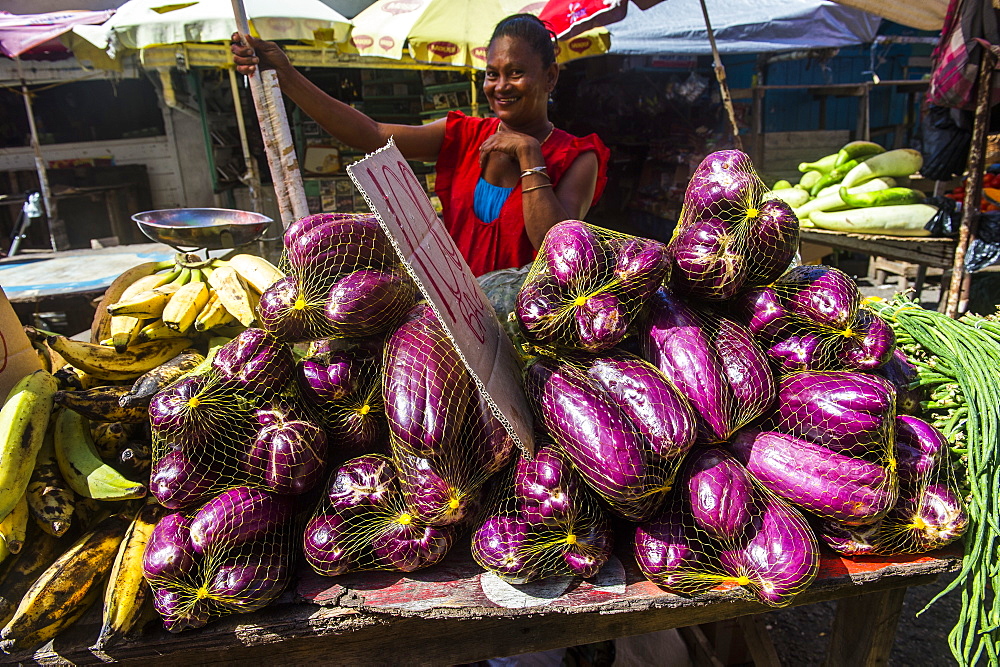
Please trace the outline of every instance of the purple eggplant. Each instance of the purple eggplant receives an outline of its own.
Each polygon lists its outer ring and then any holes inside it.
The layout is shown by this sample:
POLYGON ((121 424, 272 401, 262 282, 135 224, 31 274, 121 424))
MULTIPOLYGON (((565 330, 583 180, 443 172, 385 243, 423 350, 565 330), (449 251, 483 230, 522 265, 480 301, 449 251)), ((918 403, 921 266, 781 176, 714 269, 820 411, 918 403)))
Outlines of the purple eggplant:
POLYGON ((333 443, 341 457, 353 457, 371 453, 389 453, 388 428, 380 394, 376 386, 376 391, 360 393, 328 409, 323 423, 328 435, 328 442, 333 443))
POLYGON ((718 576, 709 576, 717 567, 712 562, 708 544, 703 534, 699 533, 685 513, 675 509, 670 509, 653 520, 638 524, 635 528, 633 545, 636 561, 647 579, 671 592, 684 595, 696 595, 712 588, 718 583, 718 576))
POLYGON ((949 451, 949 443, 943 434, 929 423, 919 418, 908 415, 900 415, 895 418, 895 456, 897 464, 897 474, 901 485, 910 487, 927 481, 940 464, 949 451))
POLYGON ((151 533, 143 555, 143 573, 148 580, 158 581, 187 576, 195 566, 196 553, 190 538, 190 519, 181 513, 173 513, 165 516, 159 520, 151 533))
POLYGON ((879 553, 883 536, 883 520, 864 526, 847 526, 834 521, 824 520, 817 532, 822 541, 839 554, 850 556, 858 556, 873 555, 879 553))
POLYGON ((457 440, 475 387, 461 358, 429 307, 417 306, 407 319, 388 339, 385 352, 383 390, 385 409, 394 443, 406 451, 425 458, 451 451, 457 440))
POLYGON ((515 313, 521 329, 527 339, 535 343, 544 344, 554 343, 559 338, 563 320, 561 316, 566 309, 567 302, 572 303, 570 298, 546 276, 540 276, 527 281, 519 291, 515 300, 515 313))
POLYGON ((745 242, 747 263, 747 277, 745 282, 746 286, 768 285, 779 277, 787 270, 799 247, 800 227, 799 222, 790 205, 779 199, 770 199, 762 202, 757 210, 757 216, 747 221, 745 242))
POLYGON ((268 550, 257 549, 247 552, 230 553, 219 563, 214 565, 211 577, 206 586, 209 597, 220 603, 230 610, 242 613, 259 610, 275 599, 284 589, 288 582, 290 571, 289 556, 281 546, 276 545, 268 550))
POLYGON ((244 470, 258 476, 266 487, 275 493, 297 495, 310 490, 321 480, 327 453, 327 440, 325 432, 312 422, 300 420, 282 420, 261 429, 241 462, 244 470))
POLYGON ((332 333, 338 336, 357 337, 373 336, 384 332, 396 324, 412 306, 418 293, 415 283, 405 273, 368 269, 361 269, 348 274, 337 281, 329 291, 325 309, 325 314, 332 333))
POLYGON ((652 447, 656 454, 665 459, 675 459, 682 456, 693 446, 697 430, 697 422, 691 405, 670 381, 653 365, 639 358, 622 352, 594 358, 590 363, 586 371, 617 404, 631 423, 652 447))
POLYGON ((170 587, 159 587, 153 586, 152 591, 153 606, 163 620, 164 628, 170 632, 177 633, 187 629, 193 629, 206 626, 211 616, 211 605, 193 596, 189 593, 170 587))
POLYGON ((456 533, 454 525, 442 526, 429 526, 414 522, 410 514, 400 514, 386 524, 383 529, 372 541, 372 548, 378 565, 390 569, 405 572, 412 572, 437 563, 447 554, 455 540, 456 533))
POLYGON ((579 305, 574 301, 573 315, 576 323, 576 332, 580 348, 589 352, 599 352, 615 346, 626 336, 631 319, 625 306, 616 294, 609 292, 604 292, 588 297, 582 297, 577 301, 583 301, 579 305))
POLYGON ((876 370, 887 362, 892 356, 896 344, 894 331, 887 323, 869 309, 862 307, 857 312, 852 328, 853 334, 841 354, 841 364, 846 368, 860 370, 876 370))
POLYGON ((294 373, 294 362, 291 350, 287 344, 276 339, 263 329, 251 328, 245 330, 220 348, 212 360, 212 367, 223 380, 240 388, 262 393, 276 393, 282 390, 294 373))
POLYGON ((719 556, 724 570, 749 588, 764 603, 774 606, 785 606, 798 593, 810 585, 817 575, 819 563, 819 547, 812 529, 799 511, 778 498, 770 497, 766 502, 764 509, 742 540, 721 550, 719 556))
POLYGON ((194 460, 194 455, 181 450, 169 450, 153 463, 150 475, 150 492, 160 504, 169 509, 179 509, 203 501, 208 495, 219 479, 217 465, 194 460))
POLYGON ((546 271, 556 285, 564 289, 580 289, 587 291, 606 280, 608 269, 608 251, 598 236, 586 223, 576 220, 565 220, 551 227, 545 236, 540 253, 545 262, 546 271))
POLYGON ((485 477, 497 473, 507 465, 516 449, 516 442, 490 407, 482 392, 477 390, 469 408, 460 438, 461 448, 479 476, 485 477))
POLYGON ((910 544, 913 551, 922 552, 941 548, 960 538, 966 531, 969 521, 963 500, 946 484, 934 483, 924 485, 916 494, 903 497, 885 520, 899 525, 896 537, 910 544))
POLYGON ((730 454, 718 448, 707 448, 692 454, 686 477, 686 486, 694 521, 703 530, 714 538, 727 542, 737 542, 761 505, 760 495, 745 468, 730 454))
POLYGON ((454 524, 469 518, 478 506, 478 490, 471 484, 464 466, 439 460, 430 460, 400 452, 395 456, 400 489, 410 514, 421 523, 439 526, 454 524))
POLYGON ((751 289, 744 292, 734 299, 733 304, 738 317, 747 327, 753 335, 765 341, 773 341, 792 328, 793 322, 773 286, 765 286, 751 289))
POLYGON ((156 432, 167 435, 184 431, 192 440, 191 445, 203 444, 208 438, 208 433, 198 433, 204 429, 197 429, 195 414, 201 399, 209 388, 210 377, 202 375, 196 375, 182 378, 156 394, 151 401, 149 409, 151 427, 156 432))
POLYGON ((330 402, 341 400, 357 390, 362 372, 362 363, 372 361, 360 358, 348 352, 331 353, 326 361, 314 358, 302 359, 297 366, 297 382, 303 396, 311 405, 323 406, 330 402))
POLYGON ((827 326, 837 330, 847 330, 852 327, 861 301, 861 294, 856 284, 847 274, 833 267, 819 265, 795 267, 784 274, 775 283, 781 291, 788 293, 786 308, 792 313, 814 324, 827 326))
POLYGON ((517 460, 514 476, 514 494, 517 499, 519 514, 530 525, 560 525, 572 522, 579 512, 576 502, 580 484, 577 475, 555 445, 547 445, 538 449, 533 459, 521 458, 517 460))
POLYGON ((286 257, 293 270, 324 277, 336 276, 357 268, 382 268, 392 266, 398 262, 396 254, 373 214, 356 214, 351 216, 327 221, 304 232, 285 248, 286 257))
POLYGON ((802 371, 784 376, 779 383, 776 413, 774 417, 774 430, 810 440, 838 452, 856 455, 862 455, 870 452, 886 454, 894 418, 895 391, 884 378, 872 374, 849 371, 802 371))
POLYGON ((262 293, 258 306, 258 316, 261 326, 278 340, 292 342, 320 338, 325 334, 322 325, 324 319, 321 299, 308 293, 297 276, 286 276, 273 284, 262 293))
POLYGON ((731 298, 742 288, 746 279, 746 258, 741 248, 735 244, 727 223, 719 218, 708 218, 682 222, 670 243, 670 250, 673 261, 671 272, 671 283, 677 291, 694 298, 719 301, 731 298))
POLYGON ((763 189, 754 173, 752 164, 748 155, 738 150, 730 149, 712 152, 705 157, 692 175, 685 194, 684 206, 696 215, 705 210, 724 205, 746 201, 750 193, 755 189, 763 189))
POLYGON ((637 237, 631 237, 613 244, 616 260, 612 276, 621 283, 617 291, 621 298, 629 303, 641 304, 658 289, 669 276, 670 266, 670 255, 666 245, 658 241, 637 237))
POLYGON ((337 576, 348 572, 354 567, 358 553, 358 546, 346 518, 340 514, 317 514, 310 519, 305 528, 303 538, 303 552, 307 561, 316 573, 325 576, 337 576))
POLYGON ((231 549, 269 534, 284 530, 293 515, 294 503, 291 498, 244 486, 228 489, 203 505, 195 514, 191 522, 190 534, 193 547, 197 554, 211 553, 223 549, 231 549))
POLYGON ((826 360, 827 342, 822 334, 814 332, 793 333, 779 339, 767 348, 767 354, 777 365, 780 370, 786 372, 811 370, 825 368, 829 365, 826 360))
POLYGON ((562 556, 563 562, 567 567, 571 575, 587 578, 595 576, 610 556, 613 543, 613 536, 610 527, 606 521, 600 521, 576 526, 573 533, 565 539, 568 546, 562 556))
POLYGON ((738 407, 733 412, 733 428, 738 428, 764 413, 772 404, 775 398, 776 389, 773 375, 769 369, 766 357, 746 327, 730 319, 720 318, 717 324, 717 329, 714 341, 724 373, 738 407))
POLYGON ((344 514, 361 512, 387 507, 398 490, 398 485, 395 468, 387 457, 378 455, 365 455, 347 461, 338 469, 330 483, 327 494, 331 511, 344 514))
POLYGON ((759 432, 752 429, 745 429, 730 441, 730 449, 763 486, 779 496, 812 513, 850 525, 865 525, 880 520, 894 505, 899 491, 893 470, 857 457, 841 454, 821 445, 792 436, 771 431, 759 432))
POLYGON ((283 236, 283 243, 286 248, 293 246, 296 242, 303 234, 323 225, 336 221, 350 219, 354 214, 330 212, 309 215, 292 222, 285 230, 283 236))
POLYGON ((538 568, 537 555, 532 553, 527 543, 531 534, 529 523, 521 519, 509 516, 492 516, 485 520, 475 532, 472 538, 472 554, 477 563, 485 569, 496 574, 505 580, 515 584, 524 583, 537 578, 541 574, 538 568))
POLYGON ((896 389, 897 399, 896 403, 897 413, 912 415, 917 415, 921 412, 920 402, 927 399, 927 393, 925 387, 913 386, 919 377, 917 369, 902 350, 896 348, 888 361, 874 372, 887 379, 896 389))

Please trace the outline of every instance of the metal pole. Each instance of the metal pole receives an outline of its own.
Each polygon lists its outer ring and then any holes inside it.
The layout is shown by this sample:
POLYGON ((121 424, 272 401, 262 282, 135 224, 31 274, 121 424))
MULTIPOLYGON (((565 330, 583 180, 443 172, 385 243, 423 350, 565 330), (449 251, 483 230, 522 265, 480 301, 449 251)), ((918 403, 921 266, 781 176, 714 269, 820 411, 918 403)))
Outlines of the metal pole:
POLYGON ((726 79, 725 69, 718 51, 705 0, 700 0, 702 10, 713 57, 715 75, 720 87, 721 99, 726 110, 733 134, 735 148, 742 150, 742 144, 730 93, 726 79))
POLYGON ((964 258, 970 243, 976 234, 979 221, 979 205, 982 195, 983 172, 992 78, 998 58, 984 45, 977 82, 977 99, 974 124, 966 170, 967 185, 963 203, 961 224, 955 250, 950 284, 944 313, 953 318, 964 312, 968 306, 968 295, 971 284, 971 275, 964 271, 964 258))
MULTIPOLYGON (((309 214, 304 188, 277 76, 273 70, 263 71, 258 70, 249 78, 251 90, 261 130, 282 223, 285 228, 292 222, 309 214)), ((249 23, 242 0, 231 0, 239 32, 245 39, 249 32, 249 23)))
POLYGON ((230 68, 228 71, 235 112, 237 117, 238 126, 246 172, 242 178, 248 187, 252 210, 259 213, 263 212, 261 196, 261 182, 257 164, 250 152, 248 138, 236 73, 234 68, 230 68))
POLYGON ((24 76, 20 58, 15 55, 15 59, 21 84, 21 91, 28 120, 31 142, 34 155, 34 159, 47 220, 51 249, 55 251, 67 249, 69 244, 64 225, 58 217, 56 204, 50 189, 45 161, 42 155, 39 138, 31 101, 31 94, 27 86, 24 76))

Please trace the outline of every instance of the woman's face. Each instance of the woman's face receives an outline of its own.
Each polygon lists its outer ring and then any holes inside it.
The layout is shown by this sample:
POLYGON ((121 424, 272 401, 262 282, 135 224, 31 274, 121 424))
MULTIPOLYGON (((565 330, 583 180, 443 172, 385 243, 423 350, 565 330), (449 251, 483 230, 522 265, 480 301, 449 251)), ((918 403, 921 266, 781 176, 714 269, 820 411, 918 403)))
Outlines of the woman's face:
POLYGON ((547 119, 547 104, 549 94, 554 88, 558 73, 557 65, 553 64, 547 68, 543 67, 541 57, 523 40, 510 37, 499 37, 488 48, 484 92, 492 111, 509 127, 516 129, 547 119))

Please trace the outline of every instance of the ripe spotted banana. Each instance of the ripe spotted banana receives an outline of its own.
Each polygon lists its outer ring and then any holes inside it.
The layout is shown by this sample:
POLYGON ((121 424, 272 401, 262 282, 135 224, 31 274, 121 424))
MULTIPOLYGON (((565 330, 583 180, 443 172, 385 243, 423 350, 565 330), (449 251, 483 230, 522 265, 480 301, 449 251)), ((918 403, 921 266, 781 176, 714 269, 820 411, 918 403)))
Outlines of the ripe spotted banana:
POLYGON ((134 283, 143 277, 166 270, 171 269, 176 264, 172 259, 161 262, 149 262, 140 264, 125 271, 116 278, 105 292, 104 296, 96 310, 94 319, 91 326, 91 342, 96 343, 110 337, 110 327, 111 317, 106 308, 110 304, 119 300, 124 292, 134 283))
POLYGON ((25 545, 21 552, 12 558, 5 570, 0 588, 0 627, 4 626, 12 618, 18 603, 40 574, 56 560, 71 543, 69 539, 52 536, 29 524, 28 535, 25 545))
POLYGON ((146 486, 127 479, 109 465, 102 461, 97 451, 87 418, 72 410, 64 409, 59 411, 55 421, 55 443, 56 457, 63 476, 74 491, 82 496, 99 500, 125 500, 144 497, 146 493, 146 486))
POLYGON ((141 508, 130 525, 118 550, 104 594, 103 625, 93 649, 100 650, 121 640, 135 627, 142 614, 144 605, 151 595, 151 590, 143 575, 143 557, 147 542, 158 521, 165 513, 165 509, 152 501, 141 508))
MULTIPOLYGON (((113 312, 114 306, 108 306, 108 311, 111 316, 109 328, 111 343, 118 351, 123 351, 134 342, 138 332, 143 324, 143 320, 137 315, 113 312)), ((166 271, 141 278, 127 288, 122 294, 119 303, 131 301, 138 295, 150 290, 158 288, 172 281, 180 271, 176 269, 170 271, 166 271)))
POLYGON ((202 274, 200 270, 195 270, 191 282, 184 285, 173 294, 163 311, 161 318, 165 325, 180 332, 187 332, 192 326, 198 314, 210 299, 210 289, 208 284, 201 280, 202 274))
POLYGON ((100 422, 92 424, 91 432, 99 455, 103 460, 115 458, 122 449, 127 446, 129 439, 133 437, 139 429, 139 425, 116 422, 100 422))
POLYGON ((141 329, 137 335, 137 342, 146 342, 168 338, 179 338, 187 336, 185 332, 180 332, 166 326, 160 318, 152 321, 141 329))
POLYGON ((16 384, 0 410, 0 517, 4 517, 11 512, 26 490, 38 453, 42 446, 53 406, 53 397, 57 389, 57 382, 51 374, 43 370, 38 370, 26 376, 16 384))
POLYGON ((0 540, 4 541, 10 553, 15 554, 20 552, 24 543, 29 515, 27 501, 24 494, 12 510, 7 516, 0 520, 0 540))
POLYGON ((124 352, 119 353, 113 347, 78 341, 59 335, 52 335, 47 338, 48 345, 58 353, 70 364, 96 378, 111 381, 132 380, 173 357, 188 346, 190 341, 185 338, 176 338, 152 341, 131 346, 124 352))
POLYGON ((154 395, 186 373, 196 367, 204 360, 204 356, 195 348, 186 348, 174 357, 139 377, 120 400, 120 404, 125 407, 139 406, 144 407, 148 406, 154 395))
POLYGON ((231 265, 222 265, 208 273, 208 281, 224 306, 244 326, 250 326, 256 319, 256 313, 253 307, 253 301, 250 290, 237 271, 231 265))
POLYGON ((0 649, 9 652, 13 649, 29 649, 52 637, 82 615, 100 594, 102 584, 111 569, 119 547, 129 524, 128 518, 120 514, 114 514, 101 521, 75 543, 42 573, 22 598, 13 616, 0 633, 0 649))
POLYGON ((56 537, 62 536, 71 527, 75 504, 75 494, 63 477, 56 460, 54 442, 54 424, 50 424, 42 446, 37 455, 35 467, 31 474, 25 493, 29 511, 37 525, 45 532, 56 537))
POLYGON ((228 260, 228 264, 242 277, 244 281, 258 293, 262 293, 275 282, 285 277, 284 273, 264 258, 248 254, 237 254, 228 260))
POLYGON ((107 386, 107 385, 86 390, 72 391, 58 391, 54 396, 55 403, 80 413, 93 421, 133 423, 140 423, 148 420, 149 414, 144 406, 122 407, 121 400, 131 391, 129 386, 107 386))

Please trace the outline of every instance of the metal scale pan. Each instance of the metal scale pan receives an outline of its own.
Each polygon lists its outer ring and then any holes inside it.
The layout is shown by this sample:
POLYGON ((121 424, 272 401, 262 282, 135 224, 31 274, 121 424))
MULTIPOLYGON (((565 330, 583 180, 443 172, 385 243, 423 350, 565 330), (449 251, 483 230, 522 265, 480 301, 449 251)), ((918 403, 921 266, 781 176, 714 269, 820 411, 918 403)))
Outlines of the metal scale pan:
POLYGON ((199 249, 212 250, 235 248, 255 241, 263 235, 272 219, 259 213, 221 208, 178 208, 140 212, 131 216, 143 233, 152 240, 171 246, 181 252, 188 252, 199 249))

